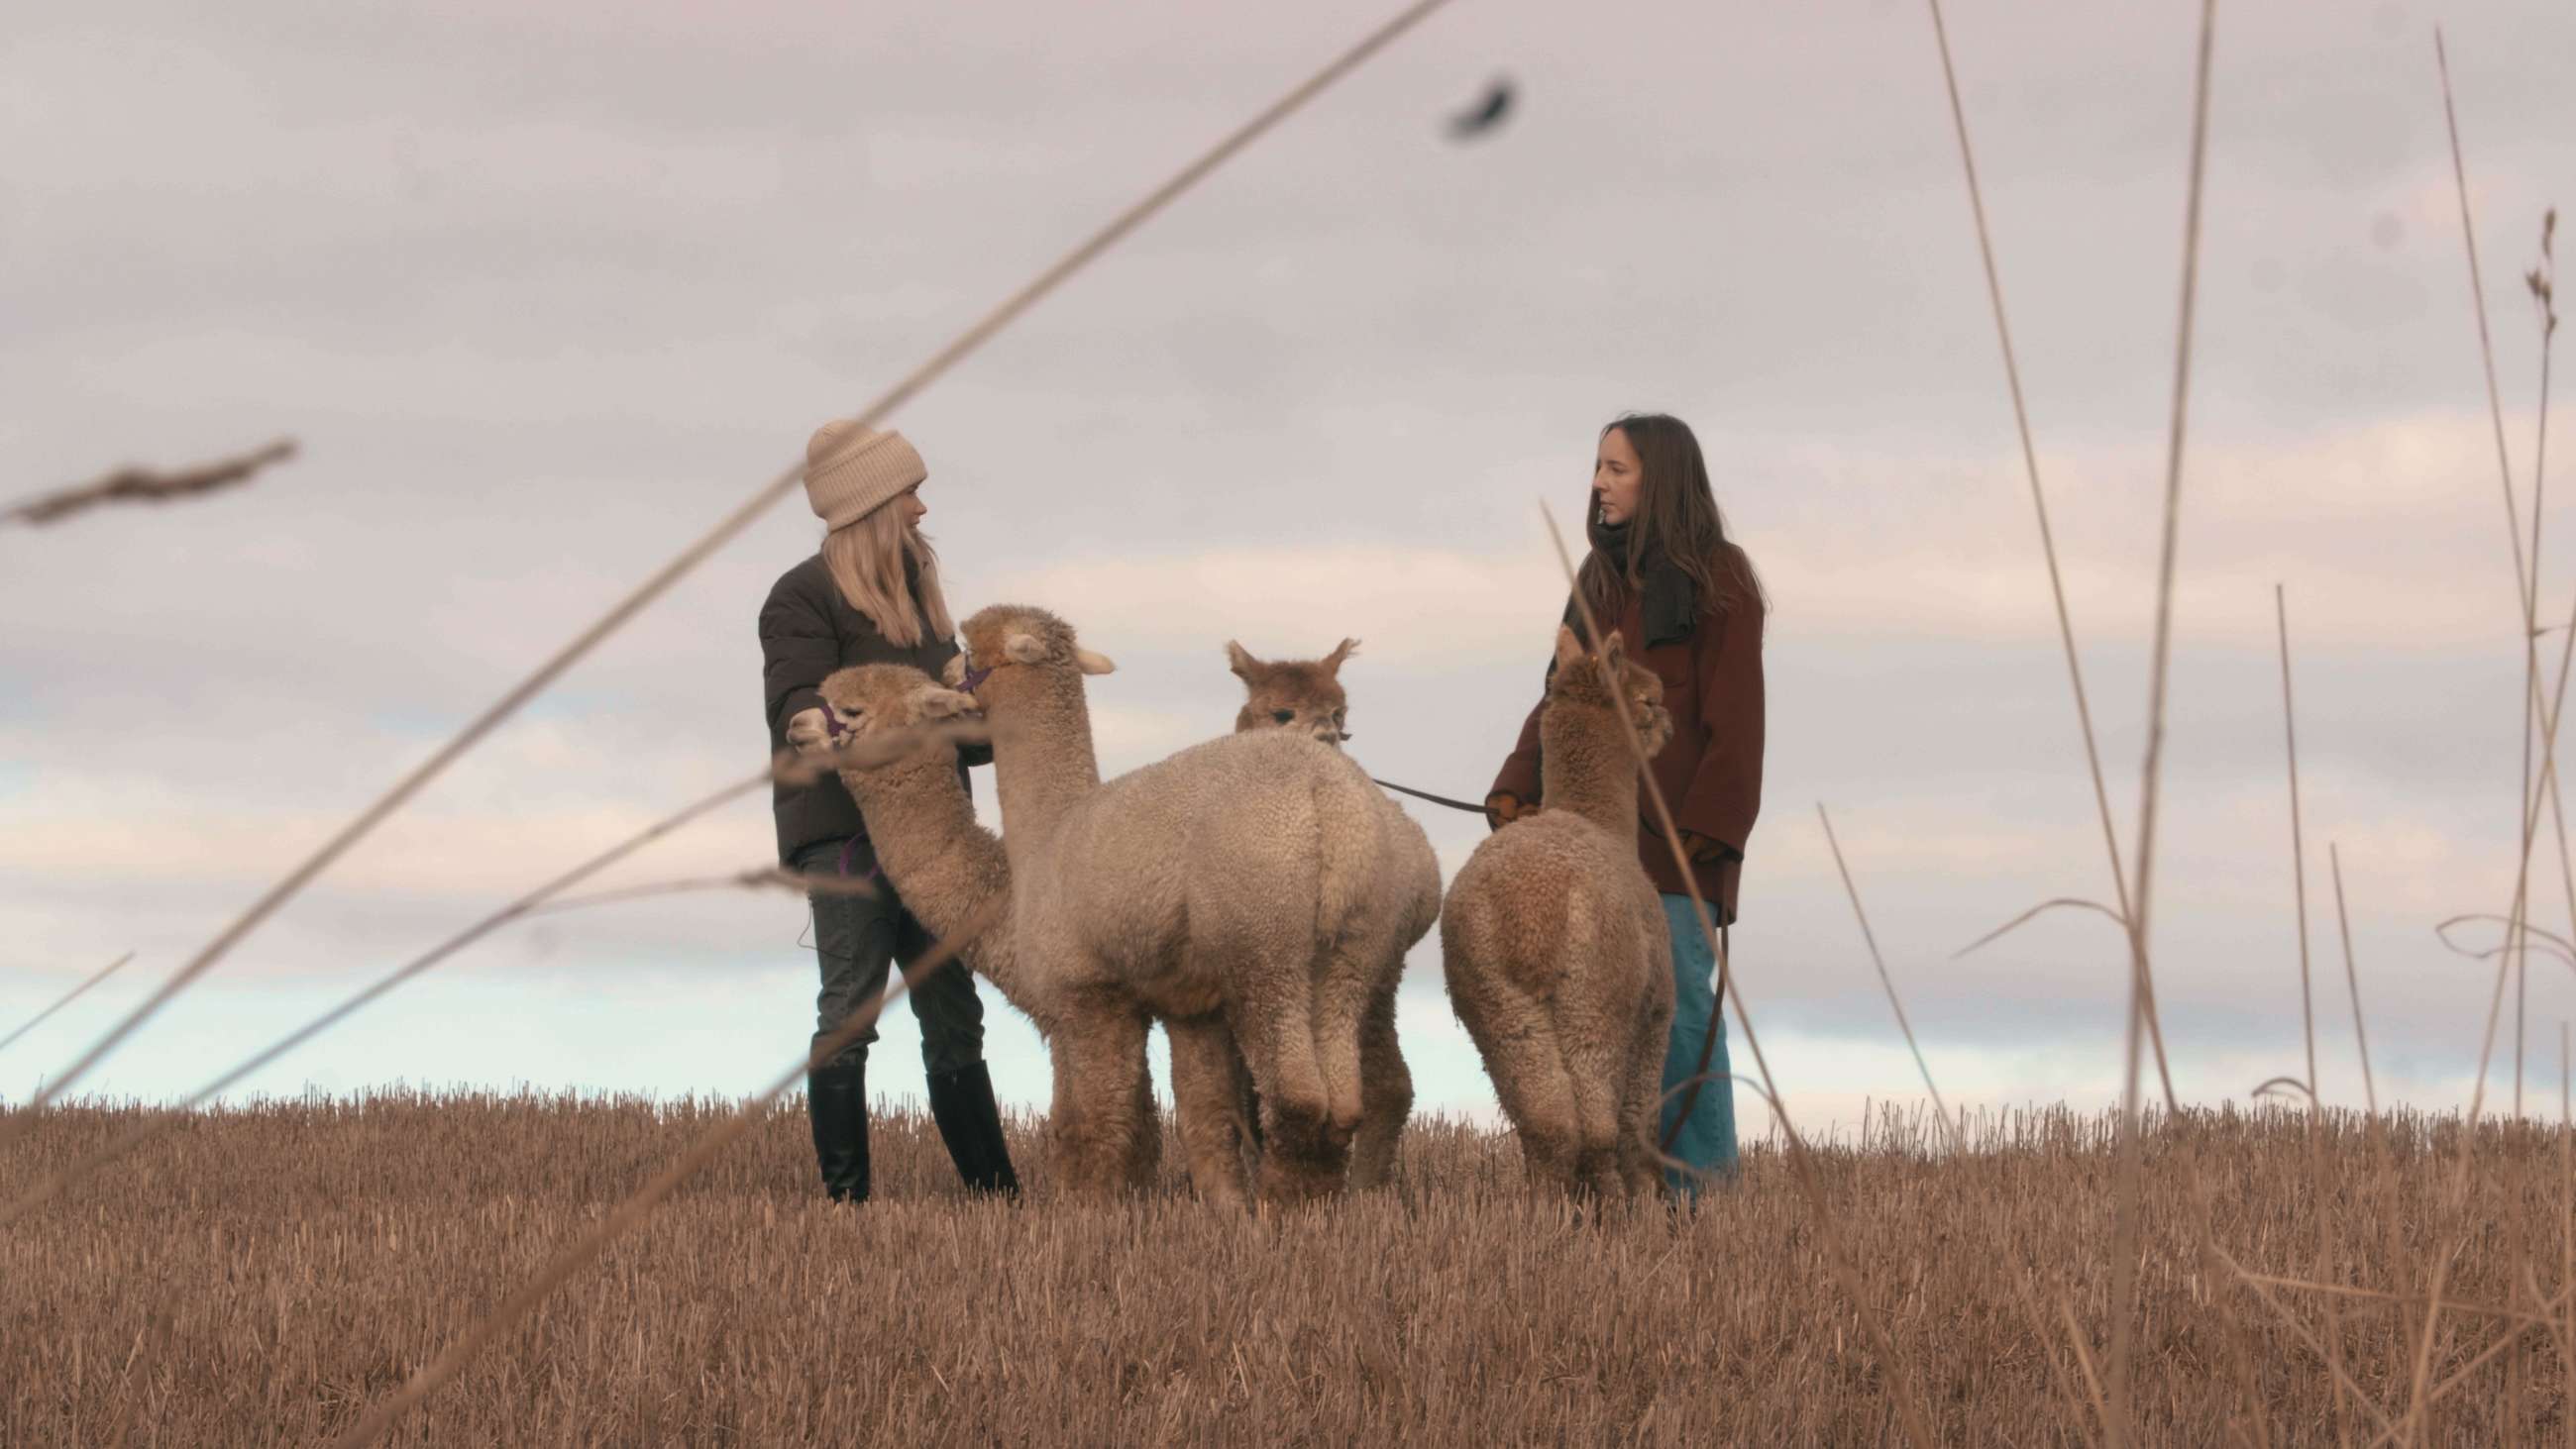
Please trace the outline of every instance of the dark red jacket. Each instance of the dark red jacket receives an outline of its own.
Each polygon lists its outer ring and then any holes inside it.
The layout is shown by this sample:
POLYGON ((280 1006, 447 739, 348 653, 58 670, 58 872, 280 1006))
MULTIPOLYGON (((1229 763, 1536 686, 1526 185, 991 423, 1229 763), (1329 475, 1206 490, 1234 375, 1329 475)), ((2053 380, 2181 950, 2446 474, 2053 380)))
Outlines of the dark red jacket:
MULTIPOLYGON (((1642 607, 1631 594, 1608 625, 1621 631, 1632 655, 1660 677, 1675 730, 1671 741, 1653 762, 1652 776, 1663 792, 1679 829, 1710 838, 1728 848, 1727 858, 1695 864, 1693 874, 1704 898, 1734 919, 1742 858, 1760 807, 1765 714, 1761 651, 1763 619, 1752 607, 1704 607, 1688 637, 1644 646, 1642 607)), ((1489 793, 1507 793, 1527 804, 1541 804, 1541 702, 1531 713, 1489 793)), ((1640 862, 1660 893, 1687 893, 1649 798, 1640 790, 1638 840, 1640 862)))

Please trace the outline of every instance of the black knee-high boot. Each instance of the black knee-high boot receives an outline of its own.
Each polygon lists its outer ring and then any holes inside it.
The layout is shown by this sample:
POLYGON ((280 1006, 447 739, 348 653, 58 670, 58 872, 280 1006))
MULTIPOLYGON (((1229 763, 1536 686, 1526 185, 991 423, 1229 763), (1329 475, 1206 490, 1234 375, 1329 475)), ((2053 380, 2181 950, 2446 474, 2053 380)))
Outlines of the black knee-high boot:
POLYGON ((1020 1187, 1011 1163, 988 1070, 980 1061, 962 1069, 930 1074, 927 1080, 929 1103, 935 1124, 963 1180, 971 1190, 1016 1195, 1020 1187))
POLYGON ((870 1195, 870 1165, 867 1108, 863 1061, 836 1063, 808 1073, 808 1110, 819 1170, 827 1195, 834 1201, 864 1202, 870 1195))

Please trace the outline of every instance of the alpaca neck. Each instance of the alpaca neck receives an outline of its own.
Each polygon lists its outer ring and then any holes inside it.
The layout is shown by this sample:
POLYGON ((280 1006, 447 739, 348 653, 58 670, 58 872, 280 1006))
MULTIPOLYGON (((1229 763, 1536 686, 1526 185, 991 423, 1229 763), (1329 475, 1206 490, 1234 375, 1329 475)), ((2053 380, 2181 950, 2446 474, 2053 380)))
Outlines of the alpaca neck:
POLYGON ((1016 668, 987 688, 994 697, 987 714, 993 725, 993 749, 1006 848, 1016 862, 1028 851, 1046 849, 1056 827, 1075 806, 1101 784, 1082 676, 1054 669, 1016 668))
MULTIPOLYGON (((913 916, 935 936, 946 940, 967 928, 990 906, 1008 896, 1010 876, 1001 841, 975 821, 970 795, 957 775, 954 757, 935 755, 868 772, 848 771, 842 775, 860 806, 880 865, 913 916)), ((1007 910, 962 951, 970 968, 988 978, 1007 997, 1013 997, 1017 984, 1015 940, 1007 910)))
POLYGON ((1548 808, 1576 813, 1622 838, 1635 832, 1638 816, 1639 781, 1636 760, 1620 739, 1621 725, 1610 710, 1550 703, 1542 720, 1542 802, 1548 808))

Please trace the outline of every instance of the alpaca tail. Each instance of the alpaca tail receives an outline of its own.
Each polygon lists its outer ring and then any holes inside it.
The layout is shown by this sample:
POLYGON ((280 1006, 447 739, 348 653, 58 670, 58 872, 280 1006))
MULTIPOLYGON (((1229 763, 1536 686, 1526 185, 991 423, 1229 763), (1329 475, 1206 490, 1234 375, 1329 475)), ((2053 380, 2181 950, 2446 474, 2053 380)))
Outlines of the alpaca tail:
POLYGON ((1361 785, 1355 789, 1337 774, 1326 776, 1313 793, 1318 859, 1317 933, 1320 944, 1348 940, 1377 908, 1380 888, 1381 825, 1372 788, 1353 770, 1348 773, 1361 785))

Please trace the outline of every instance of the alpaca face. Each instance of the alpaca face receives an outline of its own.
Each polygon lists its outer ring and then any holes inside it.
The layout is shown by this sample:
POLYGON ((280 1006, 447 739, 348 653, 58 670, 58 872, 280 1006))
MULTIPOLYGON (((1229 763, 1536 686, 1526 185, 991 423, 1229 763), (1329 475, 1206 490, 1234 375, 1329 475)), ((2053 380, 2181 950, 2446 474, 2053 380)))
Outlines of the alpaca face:
POLYGON ((1331 654, 1318 661, 1269 662, 1258 659, 1231 641, 1227 646, 1233 672, 1245 682, 1249 695, 1236 720, 1236 732, 1275 729, 1308 735, 1336 748, 1347 739, 1347 698, 1337 676, 1340 664, 1356 651, 1358 640, 1345 639, 1331 654))
POLYGON ((1080 646, 1070 625, 1048 611, 1030 606, 993 605, 968 618, 960 629, 963 652, 946 666, 946 683, 967 693, 981 705, 983 687, 994 674, 1016 668, 1052 668, 1092 675, 1111 674, 1116 666, 1107 658, 1080 646))
MULTIPOLYGON (((820 688, 838 744, 854 738, 884 737, 898 732, 970 718, 975 704, 967 695, 941 686, 920 670, 907 665, 877 664, 839 670, 825 679, 820 688)), ((949 738, 932 735, 924 747, 954 757, 955 743, 949 738)))
POLYGON ((1560 628, 1556 669, 1549 684, 1548 700, 1615 712, 1610 680, 1614 681, 1648 759, 1660 753, 1673 736, 1673 723, 1663 704, 1663 685, 1651 670, 1628 658, 1622 636, 1613 630, 1598 658, 1583 650, 1570 628, 1560 628))

